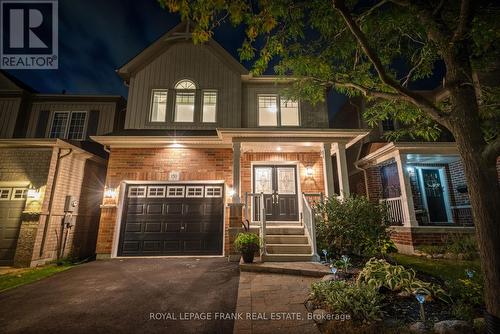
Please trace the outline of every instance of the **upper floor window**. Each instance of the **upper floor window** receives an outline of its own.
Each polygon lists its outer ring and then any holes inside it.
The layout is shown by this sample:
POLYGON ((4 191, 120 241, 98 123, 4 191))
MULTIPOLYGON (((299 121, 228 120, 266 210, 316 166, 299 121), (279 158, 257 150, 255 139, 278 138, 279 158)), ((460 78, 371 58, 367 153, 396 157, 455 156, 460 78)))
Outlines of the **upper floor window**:
POLYGON ((204 91, 202 100, 203 104, 202 109, 202 121, 204 122, 211 123, 216 122, 216 112, 217 96, 217 92, 215 91, 204 91))
POLYGON ((49 138, 58 138, 74 140, 83 140, 85 136, 85 128, 87 117, 87 111, 58 111, 53 113, 51 125, 49 132, 49 138))
POLYGON ((195 100, 196 86, 192 81, 188 80, 180 80, 175 86, 175 107, 174 122, 194 122, 194 114, 195 100))
POLYGON ((150 122, 166 122, 167 99, 167 95, 168 91, 161 89, 154 89, 152 92, 152 98, 150 116, 150 122))
POLYGON ((395 126, 394 121, 392 118, 385 118, 381 123, 383 132, 384 131, 393 131, 395 130, 395 126))
POLYGON ((258 95, 258 104, 259 126, 299 126, 299 105, 298 101, 288 100, 277 95, 258 95))

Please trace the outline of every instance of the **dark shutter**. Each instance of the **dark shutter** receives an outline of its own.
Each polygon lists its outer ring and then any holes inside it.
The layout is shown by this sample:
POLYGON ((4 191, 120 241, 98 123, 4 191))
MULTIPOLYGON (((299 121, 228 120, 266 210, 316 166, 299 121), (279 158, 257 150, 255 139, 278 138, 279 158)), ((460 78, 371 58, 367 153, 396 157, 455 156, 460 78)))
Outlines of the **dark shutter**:
POLYGON ((89 117, 87 131, 87 137, 93 136, 97 134, 98 123, 99 119, 99 110, 91 110, 89 114, 89 117))
POLYGON ((35 134, 35 138, 44 138, 46 134, 49 118, 50 112, 46 110, 43 110, 39 112, 39 113, 35 134))

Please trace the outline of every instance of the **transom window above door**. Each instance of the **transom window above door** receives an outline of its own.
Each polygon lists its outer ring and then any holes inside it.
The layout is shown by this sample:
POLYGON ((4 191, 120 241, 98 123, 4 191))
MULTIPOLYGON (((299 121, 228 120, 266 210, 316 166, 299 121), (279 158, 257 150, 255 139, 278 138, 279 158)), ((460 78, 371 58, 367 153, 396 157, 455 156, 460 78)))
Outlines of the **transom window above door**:
POLYGON ((278 95, 266 95, 258 95, 258 122, 259 126, 300 126, 299 107, 299 102, 282 97, 278 95))
POLYGON ((85 137, 85 133, 87 118, 87 111, 57 111, 53 112, 51 124, 48 135, 49 138, 55 138, 75 140, 83 140, 85 137))

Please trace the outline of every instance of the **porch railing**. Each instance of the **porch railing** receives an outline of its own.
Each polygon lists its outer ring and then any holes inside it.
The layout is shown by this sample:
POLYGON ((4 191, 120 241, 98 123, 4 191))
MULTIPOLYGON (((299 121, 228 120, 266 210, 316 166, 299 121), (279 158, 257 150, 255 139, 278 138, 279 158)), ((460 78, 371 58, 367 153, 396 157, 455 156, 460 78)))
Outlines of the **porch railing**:
MULTIPOLYGON (((260 255, 262 260, 264 259, 264 255, 267 255, 266 244, 266 215, 264 197, 264 193, 251 193, 245 192, 245 199, 244 203, 245 209, 245 219, 251 222, 252 218, 249 207, 250 207, 249 202, 256 203, 254 202, 259 201, 259 234, 261 247, 260 250, 260 255)), ((253 204, 252 209, 253 211, 253 204)))
POLYGON ((396 198, 392 198, 380 199, 379 203, 387 205, 386 206, 388 218, 392 226, 393 225, 404 225, 404 216, 402 202, 402 198, 400 197, 394 197, 396 198))
MULTIPOLYGON (((302 222, 305 227, 307 234, 308 239, 311 246, 314 261, 319 261, 319 256, 317 252, 316 236, 315 219, 315 214, 310 204, 308 197, 313 197, 315 194, 309 194, 303 193, 302 196, 302 208, 303 206, 302 222)), ((322 194, 319 194, 320 200, 323 200, 322 194)))

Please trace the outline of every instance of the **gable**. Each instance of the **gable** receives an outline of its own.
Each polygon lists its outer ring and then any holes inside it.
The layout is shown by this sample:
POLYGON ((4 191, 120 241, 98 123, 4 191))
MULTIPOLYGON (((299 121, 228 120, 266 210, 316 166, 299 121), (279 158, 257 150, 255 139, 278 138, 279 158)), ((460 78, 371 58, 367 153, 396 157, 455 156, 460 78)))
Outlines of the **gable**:
POLYGON ((7 91, 18 91, 20 92, 24 90, 31 91, 31 92, 34 90, 29 87, 13 77, 7 73, 3 71, 0 71, 0 90, 7 91))

